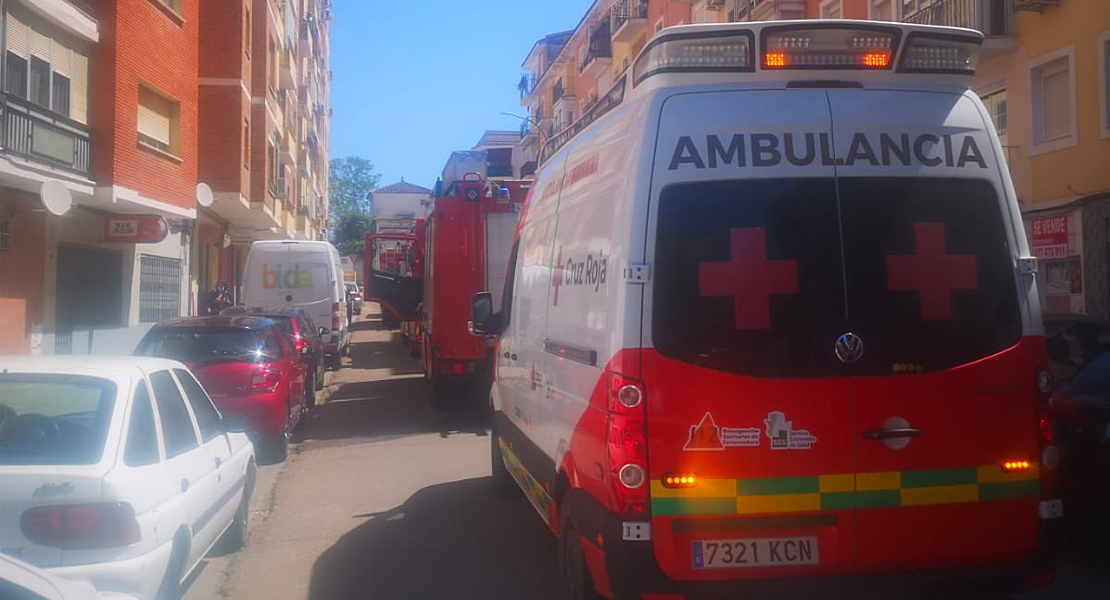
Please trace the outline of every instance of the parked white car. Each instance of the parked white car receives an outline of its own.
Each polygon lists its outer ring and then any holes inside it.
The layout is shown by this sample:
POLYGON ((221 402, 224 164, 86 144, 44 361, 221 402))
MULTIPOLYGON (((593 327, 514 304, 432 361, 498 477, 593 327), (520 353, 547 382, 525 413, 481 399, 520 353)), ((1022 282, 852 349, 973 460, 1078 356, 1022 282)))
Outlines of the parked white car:
POLYGON ((247 537, 248 505, 256 476, 254 451, 240 418, 222 416, 189 370, 179 362, 154 357, 50 357, 0 358, 0 525, 0 552, 45 569, 53 575, 88 578, 100 591, 115 591, 147 598, 173 598, 180 595, 180 584, 222 536, 231 550, 243 546, 247 537))
POLYGON ((138 600, 136 596, 114 592, 98 592, 88 580, 64 578, 49 573, 32 565, 4 555, 0 555, 0 599, 23 600, 138 600))

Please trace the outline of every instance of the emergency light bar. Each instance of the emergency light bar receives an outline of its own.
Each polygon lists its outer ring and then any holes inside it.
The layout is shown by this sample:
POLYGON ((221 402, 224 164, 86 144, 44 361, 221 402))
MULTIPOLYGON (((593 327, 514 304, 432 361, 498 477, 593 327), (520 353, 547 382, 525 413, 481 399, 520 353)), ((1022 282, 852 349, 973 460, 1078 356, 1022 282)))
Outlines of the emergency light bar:
POLYGON ((635 84, 650 76, 667 72, 754 72, 753 50, 755 38, 751 31, 742 31, 715 32, 711 34, 676 34, 659 38, 648 44, 637 61, 634 71, 635 84))
POLYGON ((807 29, 789 28, 765 29, 763 35, 762 67, 767 70, 774 69, 891 69, 892 57, 897 44, 899 31, 884 30, 831 28, 807 29))
POLYGON ((800 70, 863 70, 894 71, 902 73, 974 74, 983 35, 972 31, 962 32, 953 28, 926 27, 846 21, 820 22, 800 21, 787 24, 751 25, 744 29, 663 32, 650 41, 635 62, 633 85, 640 85, 646 78, 662 73, 756 72, 756 67, 763 71, 800 70), (758 50, 755 43, 756 31, 760 37, 758 50))

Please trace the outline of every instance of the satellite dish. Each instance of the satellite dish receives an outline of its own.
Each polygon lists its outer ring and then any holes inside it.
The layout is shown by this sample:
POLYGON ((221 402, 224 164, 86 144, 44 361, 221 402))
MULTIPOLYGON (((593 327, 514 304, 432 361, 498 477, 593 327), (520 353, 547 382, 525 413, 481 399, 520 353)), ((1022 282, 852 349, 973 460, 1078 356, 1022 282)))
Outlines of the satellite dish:
POLYGON ((209 207, 213 204, 214 196, 212 189, 208 184, 202 182, 197 184, 196 189, 196 196, 198 204, 203 207, 209 207))
POLYGON ((58 216, 63 216, 69 211, 73 204, 72 194, 68 188, 58 180, 48 180, 42 185, 41 192, 41 199, 46 210, 52 214, 58 216))

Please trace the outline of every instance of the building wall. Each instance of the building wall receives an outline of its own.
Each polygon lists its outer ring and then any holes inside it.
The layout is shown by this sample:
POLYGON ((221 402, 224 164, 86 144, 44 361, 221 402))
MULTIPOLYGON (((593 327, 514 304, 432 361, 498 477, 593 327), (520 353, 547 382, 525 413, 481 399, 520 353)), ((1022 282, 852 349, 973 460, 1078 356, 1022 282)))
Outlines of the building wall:
POLYGON ((200 150, 198 164, 199 180, 209 184, 216 192, 236 192, 248 198, 250 194, 250 185, 251 160, 245 160, 244 151, 250 149, 243 146, 250 144, 250 138, 244 135, 244 127, 249 127, 251 120, 251 103, 243 88, 237 85, 201 85, 199 93, 199 134, 198 139, 200 150))
MULTIPOLYGON (((251 78, 251 64, 254 48, 248 44, 248 39, 246 18, 249 13, 253 29, 255 16, 251 0, 200 0, 200 29, 203 42, 199 47, 199 58, 198 73, 201 78, 226 78, 243 80, 249 86, 251 78)), ((262 13, 262 18, 266 18, 266 14, 262 13)))
POLYGON ((197 181, 197 138, 198 0, 180 0, 180 15, 173 15, 159 3, 148 0, 99 0, 97 17, 102 31, 94 61, 93 109, 92 130, 97 141, 93 159, 93 175, 99 186, 121 186, 148 198, 189 209, 195 208, 195 188, 197 181), (175 156, 167 156, 139 146, 137 131, 139 82, 172 99, 179 104, 178 149, 175 156))
POLYGON ((40 330, 43 320, 45 255, 44 251, 46 214, 40 211, 41 204, 36 196, 8 188, 0 188, 0 218, 12 220, 12 247, 8 250, 0 250, 0 355, 11 354, 26 354, 31 352, 33 331, 40 330))

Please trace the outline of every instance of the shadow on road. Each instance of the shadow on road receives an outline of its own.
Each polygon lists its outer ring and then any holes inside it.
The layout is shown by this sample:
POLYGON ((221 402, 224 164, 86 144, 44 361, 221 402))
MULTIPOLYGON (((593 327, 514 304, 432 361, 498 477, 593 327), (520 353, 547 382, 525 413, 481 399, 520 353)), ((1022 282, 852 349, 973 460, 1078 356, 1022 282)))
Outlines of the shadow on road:
MULTIPOLYGON (((431 405, 429 384, 424 381, 420 363, 407 355, 407 349, 394 332, 391 339, 354 342, 351 347, 349 364, 336 374, 337 381, 327 402, 310 413, 305 427, 299 432, 298 441, 342 440, 352 438, 394 439, 417 434, 438 433, 443 436, 462 433, 483 436, 488 433, 489 419, 486 402, 487 389, 474 386, 459 388, 454 403, 444 411, 434 410, 431 405), (366 371, 365 377, 358 371, 366 371)), ((361 320, 355 326, 374 328, 361 320)))
POLYGON ((490 478, 478 478, 430 486, 419 491, 400 506, 386 512, 353 516, 370 519, 346 534, 320 556, 313 568, 309 593, 309 600, 332 600, 348 598, 429 599, 552 599, 562 597, 553 558, 556 554, 554 539, 519 494, 508 499, 497 496, 490 478))

